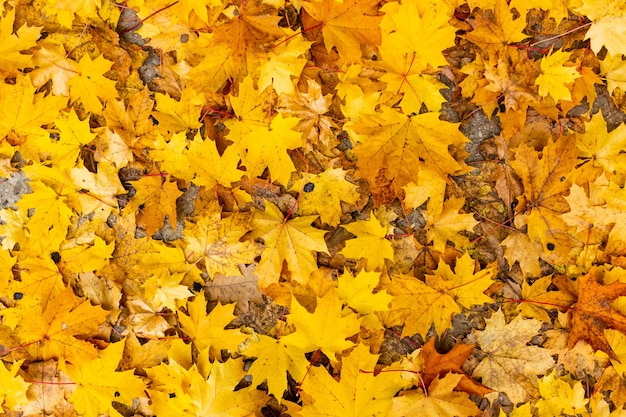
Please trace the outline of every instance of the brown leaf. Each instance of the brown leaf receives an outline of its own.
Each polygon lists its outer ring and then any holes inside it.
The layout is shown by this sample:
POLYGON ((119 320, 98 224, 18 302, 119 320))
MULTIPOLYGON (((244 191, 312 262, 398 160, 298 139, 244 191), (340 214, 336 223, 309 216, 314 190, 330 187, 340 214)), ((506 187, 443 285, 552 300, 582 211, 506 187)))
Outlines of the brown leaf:
POLYGON ((425 385, 430 386, 431 382, 439 377, 443 377, 449 373, 454 373, 463 375, 459 382, 454 389, 457 391, 461 391, 482 396, 493 391, 493 390, 468 377, 461 368, 465 361, 471 354, 475 347, 473 344, 458 344, 445 354, 440 354, 435 348, 435 338, 430 338, 421 349, 420 356, 423 361, 423 366, 422 377, 425 385))
POLYGON ((578 340, 586 341, 596 350, 601 350, 609 354, 612 358, 617 359, 604 334, 604 330, 608 328, 626 332, 626 317, 611 306, 611 302, 621 296, 626 295, 626 283, 616 281, 608 285, 601 285, 596 278, 596 272, 595 268, 579 279, 578 302, 572 307, 572 326, 569 341, 569 347, 572 348, 578 340))
POLYGON ((254 302, 263 303, 262 293, 258 290, 258 278, 253 272, 254 266, 249 267, 241 266, 243 276, 228 276, 221 274, 216 274, 214 278, 206 284, 205 290, 208 298, 219 301, 224 304, 237 302, 236 311, 243 312, 248 311, 249 302, 254 302))

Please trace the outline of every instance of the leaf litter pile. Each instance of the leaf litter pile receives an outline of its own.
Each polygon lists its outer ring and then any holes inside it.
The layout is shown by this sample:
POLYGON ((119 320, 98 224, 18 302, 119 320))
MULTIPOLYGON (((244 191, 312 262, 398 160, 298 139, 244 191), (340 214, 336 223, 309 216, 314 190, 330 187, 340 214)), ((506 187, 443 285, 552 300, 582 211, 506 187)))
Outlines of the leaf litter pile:
POLYGON ((621 2, 586 0, 360 1, 354 0, 150 1, 7 1, 0 4, 0 139, 0 237, 0 402, 7 416, 551 416, 623 416, 626 399, 626 152, 626 59, 626 9, 621 2))

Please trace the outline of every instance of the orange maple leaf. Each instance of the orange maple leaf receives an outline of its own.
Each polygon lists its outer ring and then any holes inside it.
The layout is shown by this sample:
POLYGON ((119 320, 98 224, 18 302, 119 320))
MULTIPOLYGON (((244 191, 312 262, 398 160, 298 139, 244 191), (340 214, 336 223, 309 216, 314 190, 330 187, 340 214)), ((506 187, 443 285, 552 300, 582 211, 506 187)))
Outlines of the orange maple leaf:
MULTIPOLYGON (((436 170, 442 178, 463 172, 466 166, 453 156, 454 150, 463 149, 467 140, 459 131, 456 125, 449 123, 442 123, 437 113, 427 113, 408 116, 386 106, 381 106, 381 111, 373 115, 364 116, 353 128, 358 135, 357 139, 360 143, 355 146, 359 174, 370 182, 371 187, 377 186, 382 176, 391 182, 392 190, 396 196, 402 196, 400 189, 411 181, 417 182, 415 167, 419 167, 422 159, 431 169, 436 170)), ((375 201, 383 202, 373 189, 375 201)), ((392 200, 393 196, 385 198, 392 200)))
POLYGON ((449 351, 445 354, 440 354, 435 347, 435 338, 431 337, 421 349, 419 354, 423 364, 421 375, 425 385, 427 388, 438 377, 443 377, 448 373, 462 374, 462 377, 455 388, 456 391, 463 391, 472 394, 481 395, 481 396, 493 391, 493 390, 485 386, 470 378, 461 368, 476 346, 473 344, 464 344, 460 343, 456 345, 449 351))
POLYGON ((539 239, 546 249, 552 251, 556 249, 565 251, 569 249, 557 244, 568 241, 564 231, 568 229, 561 215, 570 209, 564 195, 568 193, 571 185, 570 177, 577 163, 578 150, 571 142, 569 136, 561 136, 554 142, 549 142, 540 153, 523 143, 516 151, 516 160, 509 162, 517 174, 521 177, 524 188, 524 195, 518 198, 519 204, 516 211, 526 216, 525 222, 528 226, 528 235, 531 241, 539 239))
POLYGON ((571 313, 572 317, 569 341, 569 347, 572 348, 578 340, 583 340, 588 342, 594 350, 601 350, 609 354, 612 358, 617 359, 617 357, 611 348, 604 333, 605 329, 614 329, 626 333, 626 317, 612 306, 611 302, 621 296, 626 295, 626 283, 616 281, 606 285, 600 284, 596 277, 596 269, 592 268, 588 273, 578 279, 578 301, 572 306, 571 313))
POLYGON ((158 171, 154 171, 149 174, 144 176, 137 181, 133 182, 137 192, 133 199, 137 206, 144 205, 137 213, 137 225, 143 228, 147 233, 150 236, 163 227, 166 216, 170 226, 176 231, 176 200, 182 193, 177 187, 176 182, 172 182, 167 175, 161 175, 158 171))
POLYGON ((361 44, 376 45, 380 44, 381 37, 379 25, 382 17, 375 14, 375 9, 378 2, 374 0, 346 0, 341 3, 331 0, 324 0, 317 2, 303 2, 302 7, 315 21, 320 22, 325 46, 329 52, 334 46, 342 58, 348 62, 359 62, 361 58, 361 44))

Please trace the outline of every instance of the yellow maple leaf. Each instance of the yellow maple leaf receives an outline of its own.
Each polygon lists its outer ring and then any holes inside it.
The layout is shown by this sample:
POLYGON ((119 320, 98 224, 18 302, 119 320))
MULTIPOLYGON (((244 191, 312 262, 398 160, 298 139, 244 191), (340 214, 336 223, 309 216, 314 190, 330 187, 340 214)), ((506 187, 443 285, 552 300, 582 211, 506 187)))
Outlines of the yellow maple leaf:
POLYGON ((234 145, 238 150, 241 160, 241 164, 245 166, 247 174, 250 178, 260 176, 265 169, 269 168, 271 179, 282 184, 287 184, 292 174, 296 170, 287 150, 301 147, 303 143, 300 133, 293 130, 299 122, 299 118, 291 117, 284 117, 279 113, 272 121, 269 127, 254 126, 249 132, 245 134, 239 142, 234 145))
POLYGON ((26 395, 28 389, 31 384, 24 381, 21 375, 17 375, 24 360, 19 360, 21 361, 14 362, 8 370, 4 364, 0 364, 0 405, 1 405, 15 411, 21 411, 23 407, 22 406, 27 404, 29 400, 26 395))
POLYGON ((516 307, 521 313, 524 318, 536 318, 545 322, 550 320, 547 310, 560 307, 563 311, 576 302, 577 297, 567 290, 561 291, 561 287, 558 291, 548 291, 549 286, 554 285, 552 276, 547 276, 536 280, 531 286, 525 279, 522 284, 521 299, 524 301, 516 307))
MULTIPOLYGON (((107 128, 120 136, 123 142, 135 155, 143 157, 146 148, 149 149, 154 149, 154 142, 157 135, 157 127, 150 116, 154 106, 154 102, 147 87, 135 92, 127 100, 108 100, 102 113, 106 121, 107 128)), ((110 153, 116 154, 111 149, 107 158, 111 158, 110 153)), ((57 84, 53 82, 54 87, 57 84)), ((124 164, 117 166, 124 166, 124 164)))
POLYGON ((173 274, 165 271, 161 271, 150 278, 141 285, 144 290, 145 298, 158 310, 168 308, 172 311, 176 311, 177 307, 177 300, 183 300, 192 295, 188 287, 180 284, 183 277, 182 274, 173 274))
POLYGON ((563 247, 555 248, 561 237, 566 225, 560 215, 570 210, 564 195, 569 191, 571 184, 570 177, 577 162, 578 151, 565 136, 561 136, 556 142, 549 142, 544 148, 541 154, 525 144, 521 145, 516 151, 516 159, 509 164, 521 178, 524 188, 524 196, 519 198, 518 212, 527 213, 528 236, 531 242, 538 238, 545 248, 549 243, 552 249, 567 250, 563 247))
POLYGON ((158 171, 143 176, 138 180, 132 182, 137 192, 131 201, 133 202, 131 208, 137 208, 137 225, 143 228, 150 236, 163 227, 166 217, 171 227, 176 231, 176 200, 182 193, 178 188, 175 182, 170 181, 167 175, 161 175, 158 171), (143 204, 141 210, 137 207, 143 204))
POLYGON ((188 315, 179 313, 178 318, 183 330, 194 342, 200 351, 210 347, 210 352, 212 359, 222 349, 226 349, 236 351, 238 345, 246 339, 246 336, 238 330, 225 328, 235 317, 233 314, 235 304, 223 305, 219 304, 212 310, 210 316, 207 312, 207 301, 202 291, 193 301, 187 301, 187 307, 188 315))
POLYGON ((611 55, 618 54, 623 52, 623 45, 626 40, 621 29, 626 23, 626 12, 621 4, 610 0, 582 0, 582 5, 573 9, 574 11, 588 17, 593 23, 587 32, 586 37, 590 39, 591 49, 597 54, 604 46, 611 55))
MULTIPOLYGON (((473 231, 473 229, 478 223, 471 213, 465 214, 459 213, 465 203, 465 199, 452 196, 444 202, 439 212, 428 210, 425 215, 427 222, 427 238, 429 242, 432 241, 434 249, 442 253, 444 252, 447 242, 450 241, 454 243, 456 248, 460 249, 469 245, 470 243, 469 239, 458 233, 464 231, 473 231)), ((436 206, 433 210, 437 210, 436 206)))
POLYGON ((370 214, 370 220, 358 220, 352 223, 341 226, 356 236, 356 239, 347 240, 345 248, 340 252, 347 257, 357 259, 364 259, 367 270, 383 269, 385 263, 385 259, 394 260, 394 252, 391 242, 387 239, 388 231, 374 215, 370 214))
MULTIPOLYGON (((0 82, 0 100, 3 104, 3 115, 0 119, 0 139, 4 139, 8 134, 9 141, 13 144, 21 143, 31 136, 48 136, 48 132, 40 126, 53 122, 63 107, 67 104, 67 100, 59 97, 47 96, 43 94, 35 94, 35 89, 28 78, 24 76, 18 76, 15 85, 0 82)), ((38 159, 38 154, 24 156, 34 159, 38 159)))
POLYGON ((623 55, 619 54, 607 54, 604 60, 600 61, 600 69, 606 81, 608 91, 612 93, 616 88, 620 88, 622 91, 626 91, 626 62, 622 59, 623 55))
POLYGON ((306 40, 301 36, 296 36, 287 42, 280 43, 269 51, 266 61, 260 64, 259 69, 260 74, 258 82, 258 87, 260 91, 264 91, 267 87, 272 86, 278 95, 285 94, 290 95, 294 93, 294 82, 298 81, 303 69, 307 62, 307 58, 303 57, 309 49, 312 43, 306 40))
POLYGON ((436 171, 444 178, 451 174, 459 173, 464 170, 464 165, 456 160, 450 152, 450 148, 462 149, 467 140, 453 123, 441 123, 438 113, 427 113, 408 116, 386 106, 381 106, 380 112, 370 116, 365 116, 353 128, 357 135, 356 139, 360 142, 355 147, 354 151, 356 155, 359 174, 367 179, 372 187, 378 184, 384 179, 391 181, 392 190, 398 195, 402 187, 416 179, 415 167, 419 167, 419 161, 423 160, 428 167, 436 171))
POLYGON ((595 114, 585 126, 585 133, 576 137, 576 147, 580 152, 578 156, 583 159, 585 164, 590 164, 594 167, 602 167, 604 171, 609 177, 615 174, 622 175, 626 174, 626 170, 623 167, 626 159, 622 153, 622 149, 626 146, 626 127, 619 125, 608 133, 607 123, 601 115, 595 114))
POLYGON ((155 149, 151 153, 155 161, 161 161, 161 168, 176 177, 191 181, 198 185, 212 189, 217 183, 229 188, 233 182, 239 181, 245 172, 237 169, 239 158, 237 151, 234 147, 230 146, 220 155, 214 141, 209 139, 202 140, 201 135, 197 133, 193 141, 188 142, 184 131, 173 135, 168 142, 160 134, 157 138, 155 149))
POLYGON ((210 364, 206 372, 201 372, 195 364, 188 370, 177 364, 171 357, 170 361, 174 366, 159 365, 164 368, 157 373, 148 370, 156 383, 156 387, 148 391, 152 400, 150 406, 152 413, 167 417, 194 416, 237 417, 244 417, 252 415, 268 401, 267 395, 253 387, 235 390, 236 385, 241 381, 244 376, 242 360, 231 359, 223 363, 217 362, 210 364))
POLYGON ((489 9, 480 11, 471 22, 474 30, 464 35, 464 37, 478 46, 484 51, 490 54, 497 54, 502 50, 507 48, 509 44, 522 41, 526 36, 523 32, 526 25, 526 21, 523 16, 514 20, 510 9, 511 7, 506 0, 496 0, 492 10, 489 9))
POLYGON ((562 100, 571 100, 572 96, 569 84, 573 84, 580 75, 573 65, 565 66, 572 54, 561 51, 553 51, 551 54, 543 58, 540 63, 541 69, 541 73, 535 81, 535 85, 539 85, 539 95, 543 97, 550 95, 555 101, 562 100))
MULTIPOLYGON (((121 359, 124 348, 124 343, 115 343, 109 345, 97 358, 87 362, 80 362, 76 361, 66 364, 65 368, 67 373, 76 385, 76 389, 69 399, 78 413, 87 417, 95 417, 107 413, 111 415, 121 416, 113 405, 113 401, 129 404, 143 395, 146 386, 142 379, 133 375, 134 371, 130 370, 118 372, 116 370, 121 359)), ((68 358, 72 358, 71 354, 68 358)))
POLYGON ((158 94, 155 96, 156 108, 151 115, 159 122, 158 126, 159 130, 163 132, 178 133, 184 131, 197 129, 201 126, 200 117, 202 111, 201 107, 204 103, 204 97, 195 93, 193 89, 188 88, 183 90, 182 94, 178 100, 164 94, 158 94))
POLYGON ((68 206, 67 197, 59 195, 51 188, 39 181, 31 181, 29 184, 33 192, 22 196, 17 205, 24 212, 30 209, 35 211, 32 216, 23 219, 22 226, 28 236, 21 241, 24 253, 50 253, 59 249, 61 243, 66 237, 73 213, 68 206))
POLYGON ((86 110, 90 112, 100 114, 103 106, 99 99, 106 101, 116 99, 118 96, 114 81, 105 77, 102 75, 111 69, 112 63, 104 58, 102 55, 93 60, 86 53, 75 66, 74 70, 77 75, 69 80, 70 99, 74 102, 80 100, 86 110))
POLYGON ((203 266, 210 278, 214 278, 217 274, 232 275, 240 275, 239 265, 252 263, 254 259, 261 251, 260 246, 249 240, 241 242, 240 239, 251 230, 251 213, 236 212, 227 217, 222 219, 221 209, 218 202, 213 199, 208 206, 202 216, 197 219, 194 223, 188 222, 184 231, 186 259, 193 264, 202 260, 203 266))
POLYGON ((380 44, 381 33, 378 25, 382 17, 370 14, 377 2, 373 0, 345 0, 341 3, 331 0, 324 0, 317 2, 302 1, 302 6, 311 17, 320 23, 324 39, 324 44, 329 52, 334 46, 338 51, 340 56, 347 62, 361 62, 361 44, 376 45, 380 44))
POLYGON ((282 94, 278 104, 279 110, 283 115, 296 117, 300 119, 294 130, 302 132, 305 143, 305 148, 309 150, 315 147, 325 150, 333 148, 337 145, 337 140, 332 128, 337 128, 337 125, 331 117, 324 115, 328 112, 333 99, 332 94, 322 95, 322 86, 313 80, 308 79, 307 82, 307 93, 299 92, 293 95, 282 94))
POLYGON ((40 48, 34 51, 33 62, 37 67, 29 75, 34 86, 39 87, 52 80, 52 88, 51 90, 54 95, 60 95, 69 96, 69 83, 70 79, 77 75, 76 70, 76 61, 67 57, 63 47, 54 43, 44 41, 40 43, 40 48))
POLYGON ((322 222, 335 227, 339 224, 342 213, 342 201, 349 204, 353 204, 357 202, 361 195, 356 191, 357 186, 345 179, 347 172, 339 168, 329 168, 318 174, 303 173, 303 178, 298 180, 293 183, 291 190, 301 191, 298 203, 298 212, 303 215, 319 214, 322 222))
POLYGON ((68 170, 76 166, 83 146, 89 143, 96 138, 96 134, 91 132, 88 117, 81 121, 75 111, 71 111, 68 113, 60 113, 54 123, 59 130, 59 136, 57 140, 49 140, 46 142, 39 138, 36 142, 42 152, 49 153, 51 162, 61 170, 68 170))
POLYGON ((310 275, 317 267, 315 252, 328 252, 324 238, 325 231, 314 228, 311 224, 317 216, 306 216, 286 219, 279 209, 272 203, 265 201, 265 211, 256 211, 252 223, 253 229, 251 237, 255 238, 262 237, 264 242, 264 249, 256 272, 259 277, 259 287, 266 287, 273 283, 278 282, 284 261, 286 263, 294 281, 306 283, 310 275))
POLYGON ((541 397, 535 405, 542 415, 574 415, 586 412, 586 406, 590 399, 586 398, 585 389, 580 381, 576 381, 568 376, 557 377, 555 370, 541 379, 538 384, 541 397))
POLYGON ((540 241, 537 239, 532 241, 527 234, 517 231, 508 235, 506 239, 501 243, 505 248, 504 256, 512 267, 517 261, 524 276, 528 275, 537 276, 541 276, 541 267, 539 259, 542 255, 544 251, 540 241))
POLYGON ((108 313, 100 308, 92 306, 88 300, 80 299, 75 296, 71 288, 66 288, 47 301, 45 308, 38 302, 32 303, 25 311, 21 311, 19 305, 17 311, 21 318, 18 327, 18 333, 21 340, 29 345, 27 349, 33 358, 39 358, 44 360, 52 358, 70 358, 77 363, 98 357, 98 352, 93 345, 76 337, 85 334, 95 332, 99 324, 103 322, 108 313))
POLYGON ((389 309, 389 304, 393 297, 384 290, 374 293, 372 292, 379 284, 380 272, 369 272, 362 270, 354 277, 347 269, 343 275, 338 278, 337 296, 346 302, 348 306, 352 308, 360 314, 368 314, 374 311, 383 311, 389 309))
POLYGON ((214 29, 203 50, 205 58, 188 73, 189 84, 198 91, 218 92, 228 80, 232 80, 235 85, 239 84, 246 75, 257 69, 260 63, 258 57, 264 55, 265 49, 285 35, 285 31, 277 25, 280 19, 277 9, 259 2, 249 2, 238 6, 234 6, 224 9, 223 15, 225 19, 214 29))
POLYGON ((125 191, 120 181, 116 167, 108 164, 100 164, 98 168, 98 173, 92 173, 84 167, 70 169, 69 174, 78 192, 68 196, 73 208, 81 214, 96 213, 99 218, 106 218, 112 210, 118 207, 118 201, 116 196, 124 193, 125 191))
POLYGON ((403 330, 403 335, 411 335, 417 333, 425 335, 433 324, 437 333, 442 334, 444 330, 450 326, 454 315, 462 311, 462 307, 468 308, 473 305, 492 302, 491 298, 483 293, 493 282, 494 268, 484 269, 474 273, 474 261, 468 254, 464 254, 457 262, 454 272, 442 259, 433 274, 425 275, 425 283, 416 278, 404 275, 396 275, 392 277, 391 283, 387 289, 390 294, 394 296, 391 305, 391 310, 403 309, 406 316, 405 326, 403 330), (416 298, 422 301, 416 303, 416 298))
POLYGON ((401 415, 406 416, 411 415, 429 417, 470 417, 479 415, 480 410, 476 405, 469 397, 467 393, 453 391, 463 376, 463 374, 451 373, 447 373, 443 378, 437 377, 431 383, 427 393, 425 393, 421 390, 404 391, 403 394, 392 399, 392 406, 388 415, 401 415))
POLYGON ((392 2, 384 5, 380 10, 385 13, 381 23, 382 39, 380 49, 381 67, 388 72, 380 78, 387 83, 387 91, 403 96, 400 106, 405 114, 419 113, 424 103, 430 111, 437 111, 444 99, 439 90, 445 86, 428 72, 429 67, 439 67, 447 64, 442 51, 454 45, 455 33, 454 27, 448 24, 449 17, 447 4, 435 3, 431 8, 415 2, 392 2))
POLYGON ((113 63, 107 60, 101 55, 92 60, 87 53, 77 62, 68 58, 62 48, 52 44, 45 44, 44 48, 36 53, 33 60, 39 67, 31 75, 32 81, 35 86, 40 87, 49 80, 53 80, 53 94, 58 95, 70 96, 71 102, 81 102, 87 111, 100 114, 102 110, 102 104, 99 99, 105 100, 113 100, 118 97, 114 81, 103 76, 103 74, 110 70, 113 63))
POLYGON ((380 417, 385 416, 392 404, 392 398, 404 384, 399 372, 381 373, 375 376, 374 371, 378 357, 369 353, 369 347, 359 344, 350 354, 342 360, 341 374, 339 382, 329 375, 324 367, 313 367, 302 385, 303 390, 306 395, 303 399, 303 407, 300 414, 304 417, 322 416, 345 417, 357 417, 366 415, 380 417))
POLYGON ((60 257, 59 266, 64 272, 68 273, 91 272, 95 271, 107 265, 110 258, 114 250, 114 244, 109 242, 108 246, 102 238, 95 236, 91 242, 86 242, 82 244, 77 244, 71 241, 67 241, 66 244, 61 246, 59 252, 60 257))
POLYGON ((529 340, 537 334, 542 325, 540 321, 532 319, 524 319, 519 315, 508 324, 505 323, 504 315, 499 309, 490 319, 486 319, 487 325, 484 331, 475 331, 479 345, 486 356, 475 369, 471 376, 483 378, 481 383, 497 391, 484 396, 489 399, 496 399, 499 392, 505 392, 513 403, 524 402, 537 397, 539 393, 535 383, 536 374, 544 374, 554 365, 554 361, 549 350, 536 346, 528 346, 529 340))
POLYGON ((348 338, 359 332, 360 322, 355 313, 342 314, 343 303, 334 292, 330 291, 323 297, 317 297, 317 305, 314 312, 310 313, 297 301, 291 303, 290 313, 287 317, 288 321, 296 326, 296 331, 281 338, 281 342, 292 344, 301 348, 306 352, 310 352, 319 349, 332 360, 336 354, 355 345, 348 338))
POLYGON ((22 25, 14 32, 16 9, 14 8, 0 19, 0 38, 2 38, 2 43, 0 47, 0 68, 4 71, 13 71, 27 67, 33 66, 32 55, 22 54, 21 51, 26 51, 36 46, 36 41, 40 38, 41 27, 33 27, 22 25))
POLYGON ((249 373, 253 376, 255 385, 267 380, 268 393, 275 396, 277 398, 281 398, 288 386, 287 381, 287 372, 296 381, 301 381, 305 376, 309 363, 306 358, 304 349, 294 344, 287 343, 281 339, 276 339, 263 335, 256 335, 257 341, 247 343, 244 355, 256 358, 249 369, 249 373))

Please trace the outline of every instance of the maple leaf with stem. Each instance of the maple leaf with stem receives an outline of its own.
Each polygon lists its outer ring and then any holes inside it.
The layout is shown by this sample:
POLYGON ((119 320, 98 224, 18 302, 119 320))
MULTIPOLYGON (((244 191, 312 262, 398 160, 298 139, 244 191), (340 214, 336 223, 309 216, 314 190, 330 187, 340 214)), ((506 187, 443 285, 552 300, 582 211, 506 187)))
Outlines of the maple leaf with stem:
MULTIPOLYGON (((302 2, 302 7, 321 27, 325 45, 328 51, 334 47, 346 62, 361 62, 361 43, 374 46, 380 44, 381 36, 379 26, 382 16, 378 16, 374 13, 377 0, 345 0, 342 4, 331 0, 323 0, 318 2, 302 2)), ((309 31, 313 26, 304 29, 309 31)))
POLYGON ((406 319, 402 335, 411 335, 418 333, 425 335, 433 324, 437 333, 442 334, 444 330, 450 326, 454 315, 461 312, 461 307, 469 308, 473 305, 492 302, 491 298, 483 293, 492 283, 495 272, 493 268, 484 269, 474 273, 475 262, 467 253, 457 260, 455 272, 441 259, 437 268, 432 275, 426 275, 425 283, 414 277, 403 275, 392 276, 390 284, 387 289, 390 294, 394 296, 391 305, 392 310, 403 309, 406 319), (416 303, 417 298, 420 302, 416 303))
POLYGON ((570 136, 561 136, 554 142, 550 141, 539 153, 525 144, 520 145, 516 151, 515 160, 509 162, 517 174, 521 177, 524 189, 524 195, 518 198, 517 212, 525 215, 515 217, 516 225, 525 217, 525 222, 528 226, 528 236, 532 242, 538 238, 545 247, 551 244, 552 249, 567 250, 567 247, 555 247, 559 242, 563 242, 563 231, 567 230, 561 215, 570 209, 564 195, 569 192, 571 184, 570 177, 577 163, 578 149, 571 144, 570 136))
POLYGON ((301 191, 298 202, 298 213, 304 215, 319 214, 322 222, 334 226, 338 225, 343 212, 341 201, 350 204, 354 204, 359 200, 360 196, 357 190, 357 186, 346 179, 347 172, 340 168, 329 168, 318 174, 303 173, 301 179, 294 181, 291 190, 301 191), (309 191, 305 186, 308 188, 313 187, 309 191))
POLYGON ((120 372, 116 371, 124 349, 124 343, 110 344, 98 357, 85 363, 76 361, 66 364, 65 368, 67 373, 76 384, 76 389, 72 394, 69 400, 79 414, 87 416, 96 416, 108 413, 114 415, 119 415, 117 411, 113 406, 113 401, 130 404, 136 399, 144 395, 146 384, 130 370, 120 372))
POLYGON ((521 292, 521 304, 517 305, 517 310, 520 311, 524 318, 535 318, 545 322, 550 322, 551 320, 546 310, 557 308, 563 311, 575 302, 575 296, 568 289, 563 279, 567 279, 561 275, 562 280, 558 277, 546 276, 535 281, 532 285, 528 284, 527 280, 523 280, 521 292), (559 291, 548 291, 549 286, 556 286, 559 291))
POLYGON ((617 174, 624 174, 624 163, 626 159, 621 151, 626 147, 626 127, 619 125, 608 133, 607 123, 601 114, 595 114, 585 126, 585 133, 576 137, 576 146, 580 151, 579 157, 583 160, 584 164, 602 168, 608 177, 617 174))
POLYGON ((287 343, 281 338, 276 339, 263 335, 256 335, 256 341, 248 341, 243 354, 247 356, 256 358, 250 367, 249 372, 253 377, 255 385, 267 380, 268 393, 275 396, 277 398, 281 398, 288 386, 287 381, 287 372, 295 381, 301 381, 306 374, 309 363, 305 356, 305 350, 301 347, 291 343, 287 343))
POLYGON ((429 417, 467 417, 479 415, 480 410, 470 398, 468 394, 454 391, 463 377, 461 374, 449 373, 443 377, 434 379, 427 393, 419 390, 404 391, 392 400, 392 406, 387 416, 398 415, 407 416, 411 415, 429 417))
MULTIPOLYGON (((9 143, 15 144, 22 143, 30 136, 49 136, 48 132, 40 126, 53 122, 68 101, 61 97, 45 96, 41 94, 35 94, 35 89, 28 78, 24 76, 18 76, 15 85, 0 82, 0 100, 3 104, 3 115, 0 119, 0 140, 8 136, 9 143)), ((39 154, 25 155, 25 157, 38 160, 39 154)))
POLYGON ((317 267, 315 252, 329 253, 324 238, 325 231, 314 228, 310 225, 318 216, 307 216, 292 218, 285 217, 275 205, 265 200, 265 211, 255 211, 252 223, 253 230, 250 235, 251 239, 262 238, 264 242, 264 247, 260 261, 255 273, 259 276, 259 287, 266 287, 278 281, 285 261, 294 281, 306 283, 310 275, 317 267))
POLYGON ((329 375, 324 367, 313 367, 302 384, 303 394, 303 407, 300 414, 304 417, 322 416, 335 417, 358 417, 366 415, 375 416, 385 416, 391 405, 393 396, 404 386, 404 382, 400 377, 400 372, 384 372, 374 375, 374 371, 378 357, 369 353, 369 347, 360 344, 347 356, 342 359, 341 373, 339 382, 329 375))
POLYGON ((249 177, 261 176, 265 169, 269 168, 271 179, 282 184, 287 184, 292 174, 296 169, 287 151, 293 149, 301 147, 303 143, 300 133, 293 130, 300 120, 295 117, 284 117, 279 113, 272 121, 270 127, 255 126, 234 145, 238 151, 241 161, 249 177))
POLYGON ((583 0, 581 6, 575 8, 574 11, 588 17, 592 22, 584 26, 591 26, 586 34, 586 38, 590 39, 591 49, 597 54, 604 46, 610 54, 614 55, 622 52, 625 39, 624 34, 620 29, 626 22, 626 12, 621 3, 610 0, 591 1, 589 0, 583 0))
POLYGON ((368 180, 377 200, 375 187, 384 180, 391 182, 392 193, 399 196, 403 186, 416 179, 415 167, 420 167, 420 161, 424 161, 427 167, 438 172, 444 180, 449 175, 463 173, 467 167, 453 156, 454 150, 462 150, 467 140, 453 123, 441 123, 438 113, 427 113, 408 116, 386 106, 381 106, 380 112, 362 117, 358 123, 353 126, 358 143, 355 148, 359 176, 368 180))
POLYGON ((314 312, 310 313, 297 301, 291 303, 290 313, 287 317, 288 321, 296 326, 296 331, 281 338, 281 342, 301 347, 306 353, 319 349, 332 360, 336 354, 353 346, 354 343, 346 339, 359 332, 360 321, 352 311, 343 315, 343 303, 332 290, 323 297, 317 297, 317 305, 314 312))
POLYGON ((212 279, 216 274, 233 275, 240 275, 239 266, 243 264, 251 264, 261 251, 260 245, 250 240, 240 241, 251 229, 252 213, 236 212, 227 217, 222 218, 221 208, 217 200, 212 200, 202 215, 193 222, 188 222, 184 232, 186 257, 191 264, 196 264, 202 260, 202 266, 212 279))
MULTIPOLYGON (((472 377, 480 377, 484 385, 500 392, 504 392, 513 403, 524 402, 537 397, 539 393, 535 383, 536 374, 545 374, 555 363, 549 350, 536 346, 529 346, 527 342, 538 333, 542 325, 540 321, 532 319, 524 319, 520 316, 515 317, 509 324, 505 323, 504 315, 500 309, 490 319, 486 319, 487 325, 483 331, 474 331, 479 345, 486 355, 472 373, 472 377)), ((494 392, 486 395, 487 399, 497 399, 498 393, 494 392)))
POLYGON ((434 3, 432 7, 425 7, 424 4, 391 2, 384 5, 381 9, 385 14, 381 23, 382 41, 379 49, 381 58, 380 67, 387 71, 381 78, 387 85, 386 91, 402 95, 400 106, 405 114, 420 113, 423 104, 432 111, 438 110, 444 99, 439 90, 446 87, 434 77, 432 68, 447 65, 442 50, 454 45, 455 30, 448 22, 449 18, 448 7, 441 3, 434 3))
POLYGON ((178 314, 178 318, 183 330, 194 342, 200 351, 210 347, 210 355, 213 359, 221 349, 237 350, 237 346, 246 339, 246 336, 236 329, 226 329, 226 327, 235 317, 233 314, 235 304, 223 305, 219 304, 212 310, 210 316, 207 312, 207 301, 203 293, 199 293, 194 300, 187 302, 188 316, 182 313, 178 314))
POLYGON ((571 309, 571 329, 569 339, 569 347, 572 348, 578 340, 583 340, 588 342, 594 350, 602 350, 615 360, 616 356, 609 344, 604 331, 608 328, 626 332, 626 317, 612 306, 611 302, 621 296, 626 295, 626 284, 617 280, 608 284, 600 284, 596 277, 597 272, 596 268, 592 268, 589 272, 578 279, 578 299, 571 309))
MULTIPOLYGON (((494 390, 490 389, 470 378, 461 368, 476 346, 473 344, 458 344, 445 354, 440 354, 435 347, 435 338, 431 337, 422 347, 419 351, 419 357, 423 363, 421 372, 421 376, 424 385, 428 388, 435 379, 443 377, 449 373, 461 374, 462 377, 455 388, 455 391, 461 391, 482 396, 494 390)), ((414 385, 421 387, 420 382, 414 385)))
POLYGON ((24 346, 33 358, 40 358, 44 360, 52 358, 72 358, 74 362, 86 361, 98 357, 98 352, 94 346, 87 342, 78 338, 78 336, 95 332, 99 324, 103 322, 108 313, 100 308, 92 306, 87 300, 76 297, 70 287, 58 293, 48 301, 44 308, 39 301, 30 302, 26 300, 26 306, 22 307, 18 305, 14 311, 20 319, 17 330, 24 346))
POLYGON ((21 51, 26 51, 36 46, 36 41, 40 38, 41 27, 33 27, 21 25, 18 29, 14 31, 14 26, 16 14, 15 8, 6 13, 6 14, 0 21, 0 35, 3 40, 0 49, 0 67, 4 71, 13 71, 33 66, 32 55, 22 54, 21 51))
POLYGON ((387 238, 387 227, 383 226, 379 220, 372 213, 369 220, 358 220, 354 223, 347 224, 342 226, 351 233, 355 235, 357 239, 351 239, 346 241, 346 246, 342 249, 341 253, 347 257, 357 259, 365 259, 365 268, 368 270, 382 269, 385 263, 385 259, 393 260, 394 254, 393 248, 391 243, 387 238))

